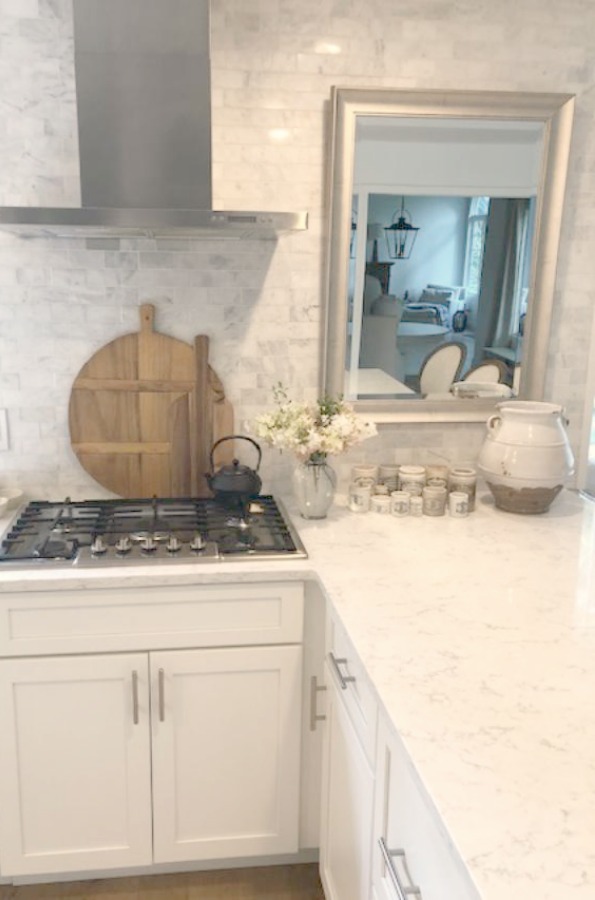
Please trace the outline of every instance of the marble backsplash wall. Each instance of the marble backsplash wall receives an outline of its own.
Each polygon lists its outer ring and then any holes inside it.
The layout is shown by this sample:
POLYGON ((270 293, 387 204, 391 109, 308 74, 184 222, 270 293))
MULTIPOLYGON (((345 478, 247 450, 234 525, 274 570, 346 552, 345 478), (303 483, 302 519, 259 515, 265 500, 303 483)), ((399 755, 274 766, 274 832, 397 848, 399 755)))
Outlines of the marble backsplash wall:
MULTIPOLYGON (((550 1, 404 0, 395 6, 376 0, 257 0, 212 0, 214 204, 222 208, 308 209, 310 230, 271 242, 226 240, 188 241, 113 240, 89 241, 24 240, 0 233, 0 406, 8 409, 11 449, 0 453, 0 482, 18 484, 35 496, 94 496, 103 492, 79 467, 68 445, 67 409, 70 387, 82 363, 105 342, 137 328, 139 303, 155 303, 157 329, 187 341, 200 332, 211 336, 211 361, 235 406, 240 429, 271 404, 271 387, 280 380, 297 396, 315 397, 319 378, 327 195, 328 100, 331 85, 508 90, 565 91, 577 94, 577 111, 558 277, 553 334, 549 351, 548 396, 565 405, 575 446, 580 434, 592 315, 595 167, 595 74, 591 50, 595 34, 595 9, 585 0, 566 0, 563 7, 550 1)), ((75 205, 79 204, 70 0, 0 0, 0 204, 75 205)), ((483 425, 382 425, 378 436, 337 462, 344 481, 351 462, 365 458, 383 462, 435 457, 464 463, 474 459, 483 438, 483 425)), ((268 451, 264 461, 264 487, 275 492, 286 482, 292 461, 268 451)))

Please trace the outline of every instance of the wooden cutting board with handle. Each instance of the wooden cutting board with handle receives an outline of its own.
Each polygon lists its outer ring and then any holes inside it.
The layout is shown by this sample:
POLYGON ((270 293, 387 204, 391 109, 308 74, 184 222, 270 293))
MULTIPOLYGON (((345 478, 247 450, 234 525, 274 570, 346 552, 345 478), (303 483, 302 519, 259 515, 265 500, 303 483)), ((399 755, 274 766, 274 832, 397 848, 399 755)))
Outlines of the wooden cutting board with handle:
MULTIPOLYGON (((154 331, 154 307, 150 303, 140 306, 140 331, 117 338, 96 352, 80 371, 72 387, 69 408, 69 424, 72 447, 84 469, 105 488, 124 498, 161 497, 197 497, 210 495, 204 475, 209 469, 209 452, 214 442, 223 436, 233 434, 233 411, 218 377, 208 363, 208 336, 196 336, 193 346, 175 338, 154 331)), ((232 461, 234 441, 222 443, 215 460, 217 466, 232 461)))

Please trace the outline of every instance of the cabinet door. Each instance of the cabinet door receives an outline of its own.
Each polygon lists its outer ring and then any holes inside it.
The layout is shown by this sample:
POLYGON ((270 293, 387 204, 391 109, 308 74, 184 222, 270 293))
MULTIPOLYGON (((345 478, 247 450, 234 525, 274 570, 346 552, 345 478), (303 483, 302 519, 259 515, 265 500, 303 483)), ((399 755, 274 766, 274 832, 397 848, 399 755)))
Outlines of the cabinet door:
POLYGON ((340 695, 327 668, 328 700, 324 754, 320 862, 321 876, 327 900, 367 900, 370 892, 370 849, 372 829, 373 773, 340 695))
POLYGON ((157 862, 227 858, 295 852, 298 848, 300 719, 301 715, 301 646, 259 647, 158 652, 151 655, 154 827, 154 857, 157 862))
POLYGON ((374 896, 381 900, 397 900, 414 887, 419 889, 418 896, 424 900, 478 900, 479 894, 440 820, 437 812, 420 782, 399 737, 391 731, 385 722, 381 722, 379 730, 373 852, 373 870, 374 896))
POLYGON ((148 711, 148 659, 145 653, 120 655, 6 660, 0 662, 0 867, 3 875, 68 872, 151 863, 150 738, 148 711))

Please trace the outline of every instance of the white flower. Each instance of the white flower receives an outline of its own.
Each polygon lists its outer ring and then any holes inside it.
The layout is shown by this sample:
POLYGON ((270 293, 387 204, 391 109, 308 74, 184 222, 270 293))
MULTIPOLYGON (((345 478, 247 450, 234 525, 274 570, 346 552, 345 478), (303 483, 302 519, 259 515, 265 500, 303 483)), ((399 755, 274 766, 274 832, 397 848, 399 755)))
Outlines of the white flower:
POLYGON ((325 397, 314 404, 298 403, 289 399, 284 388, 280 385, 274 389, 276 408, 271 412, 259 416, 255 422, 255 434, 271 446, 281 450, 290 450, 300 459, 304 461, 342 452, 351 446, 376 434, 375 425, 358 417, 352 406, 340 398, 336 399, 325 397))

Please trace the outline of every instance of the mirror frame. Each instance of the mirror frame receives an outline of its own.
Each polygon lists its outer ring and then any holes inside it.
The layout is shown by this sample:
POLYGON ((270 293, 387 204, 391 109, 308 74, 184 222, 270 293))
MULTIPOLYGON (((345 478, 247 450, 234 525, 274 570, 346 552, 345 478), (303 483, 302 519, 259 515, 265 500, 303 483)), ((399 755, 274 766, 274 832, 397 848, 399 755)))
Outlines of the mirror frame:
MULTIPOLYGON (((538 189, 531 269, 531 291, 523 342, 523 354, 530 362, 522 365, 518 398, 541 400, 544 394, 558 250, 574 109, 574 94, 543 93, 345 88, 333 86, 331 90, 332 117, 330 179, 330 209, 324 354, 322 370, 323 392, 332 396, 344 394, 345 387, 346 342, 348 309, 348 275, 356 127, 357 116, 375 116, 522 120, 543 123, 543 153, 538 189)), ((435 401, 420 399, 377 399, 350 400, 356 411, 377 422, 449 421, 454 422, 484 421, 494 408, 494 401, 466 399, 462 400, 435 401)))

